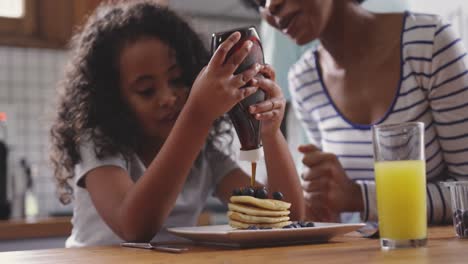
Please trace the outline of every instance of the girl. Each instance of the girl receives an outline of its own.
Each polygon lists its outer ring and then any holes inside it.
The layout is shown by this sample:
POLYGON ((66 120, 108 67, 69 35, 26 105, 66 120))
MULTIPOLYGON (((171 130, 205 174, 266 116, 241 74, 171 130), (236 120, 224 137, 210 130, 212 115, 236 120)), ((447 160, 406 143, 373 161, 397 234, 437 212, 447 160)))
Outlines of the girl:
POLYGON ((207 53, 201 41, 190 27, 174 13, 150 1, 122 2, 101 5, 89 19, 81 32, 74 37, 73 56, 63 83, 57 118, 51 132, 53 147, 52 159, 63 202, 67 203, 74 195, 73 231, 66 243, 67 247, 113 244, 125 241, 167 240, 169 236, 163 229, 172 226, 190 226, 195 224, 208 196, 213 194, 227 202, 234 188, 249 185, 249 178, 222 149, 230 135, 230 128, 223 114, 244 98, 261 88, 267 93, 269 99, 252 107, 250 111, 258 120, 263 120, 262 135, 269 178, 269 190, 281 190, 292 205, 291 219, 302 219, 303 202, 296 171, 279 128, 284 110, 284 102, 279 88, 274 82, 274 73, 269 66, 256 65, 241 74, 233 75, 234 71, 250 50, 251 43, 246 42, 242 48, 226 60, 227 53, 240 38, 240 33, 234 33, 216 52, 209 62, 207 53), (254 79, 258 71, 270 79, 254 79), (248 82, 252 87, 239 89, 248 82))
POLYGON ((359 211, 363 221, 377 221, 372 149, 371 128, 373 124, 385 124, 416 121, 425 122, 425 149, 427 180, 428 216, 429 223, 445 223, 451 221, 449 191, 438 182, 450 179, 465 179, 468 174, 468 164, 466 160, 468 153, 468 73, 465 48, 450 24, 443 22, 439 16, 410 13, 374 14, 361 7, 362 0, 270 0, 256 2, 264 19, 301 45, 316 39, 320 40, 319 47, 306 53, 291 69, 289 75, 290 89, 295 109, 307 132, 312 145, 303 146, 299 150, 304 153, 303 163, 308 168, 302 176, 308 215, 313 219, 328 220, 343 212, 359 211))

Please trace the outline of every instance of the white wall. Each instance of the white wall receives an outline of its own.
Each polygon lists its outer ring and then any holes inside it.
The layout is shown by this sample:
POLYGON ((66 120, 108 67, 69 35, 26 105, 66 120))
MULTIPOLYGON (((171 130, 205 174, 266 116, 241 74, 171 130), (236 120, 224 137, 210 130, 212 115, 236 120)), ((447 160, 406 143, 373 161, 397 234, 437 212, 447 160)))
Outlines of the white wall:
POLYGON ((400 11, 405 10, 409 9, 410 5, 410 4, 408 0, 368 0, 363 3, 363 6, 374 12, 402 12, 400 11))
POLYGON ((419 12, 431 13, 444 14, 452 12, 460 8, 460 7, 466 11, 468 8, 468 1, 464 0, 406 0, 409 4, 411 10, 419 12))
POLYGON ((453 28, 457 31, 464 42, 466 47, 468 47, 468 0, 406 0, 409 4, 410 10, 416 12, 437 14, 441 16, 452 24, 453 28))

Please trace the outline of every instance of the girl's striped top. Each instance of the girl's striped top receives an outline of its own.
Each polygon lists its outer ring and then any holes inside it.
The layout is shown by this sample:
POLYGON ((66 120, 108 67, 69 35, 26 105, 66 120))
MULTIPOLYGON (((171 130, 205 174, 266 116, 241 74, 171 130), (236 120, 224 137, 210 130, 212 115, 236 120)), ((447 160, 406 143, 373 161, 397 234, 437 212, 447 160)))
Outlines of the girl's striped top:
MULTIPOLYGON (((468 65, 467 54, 461 40, 455 33, 451 25, 443 22, 441 18, 435 15, 418 14, 405 12, 401 37, 401 70, 398 91, 387 113, 376 123, 385 124, 418 121, 425 123, 425 155, 426 161, 428 222, 433 223, 447 222, 451 220, 449 191, 439 182, 449 180, 468 179, 468 65)), ((377 221, 371 125, 357 125, 346 119, 340 112, 332 100, 323 81, 318 63, 316 50, 309 50, 289 71, 289 86, 296 114, 305 128, 309 140, 326 152, 335 153, 350 179, 355 180, 361 187, 365 209, 361 214, 364 221, 377 221)))

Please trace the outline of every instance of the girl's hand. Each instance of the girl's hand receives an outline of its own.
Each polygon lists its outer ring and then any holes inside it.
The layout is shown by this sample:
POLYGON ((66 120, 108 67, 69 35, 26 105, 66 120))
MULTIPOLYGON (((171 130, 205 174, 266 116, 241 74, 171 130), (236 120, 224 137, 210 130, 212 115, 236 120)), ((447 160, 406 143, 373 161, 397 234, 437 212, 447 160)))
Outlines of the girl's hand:
POLYGON ((313 145, 303 145, 299 147, 299 151, 304 154, 302 162, 306 166, 306 170, 301 176, 303 180, 302 186, 306 203, 306 214, 315 220, 322 221, 335 221, 341 212, 363 211, 363 204, 360 187, 348 178, 337 157, 333 154, 323 152, 313 145))
POLYGON ((275 73, 272 67, 268 65, 264 65, 260 71, 265 78, 255 78, 252 83, 256 86, 265 91, 266 95, 266 100, 257 104, 250 106, 249 111, 254 114, 256 119, 262 120, 262 126, 261 131, 262 137, 274 136, 280 129, 281 123, 284 116, 285 108, 286 103, 280 88, 275 81, 275 73))
POLYGON ((246 41, 241 48, 234 53, 226 60, 227 54, 239 40, 241 36, 240 32, 235 32, 225 41, 220 45, 211 59, 208 65, 202 69, 195 81, 188 99, 187 104, 191 106, 191 110, 200 118, 207 117, 209 121, 213 121, 230 110, 234 105, 246 97, 256 92, 258 88, 253 86, 239 89, 246 84, 259 72, 261 65, 255 64, 249 69, 234 76, 235 71, 248 54, 253 44, 251 41, 246 41))

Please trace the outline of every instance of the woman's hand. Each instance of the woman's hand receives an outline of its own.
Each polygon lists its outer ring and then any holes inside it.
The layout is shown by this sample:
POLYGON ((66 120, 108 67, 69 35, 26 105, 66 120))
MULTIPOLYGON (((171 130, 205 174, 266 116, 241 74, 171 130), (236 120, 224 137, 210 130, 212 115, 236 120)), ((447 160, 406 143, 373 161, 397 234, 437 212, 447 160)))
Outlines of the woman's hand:
POLYGON ((323 152, 313 145, 303 145, 299 147, 299 151, 304 154, 302 162, 306 166, 306 170, 301 176, 303 180, 302 186, 306 203, 306 213, 311 219, 321 221, 336 221, 341 212, 363 211, 363 202, 360 187, 348 178, 337 157, 333 154, 323 152))
POLYGON ((251 106, 249 110, 251 114, 254 114, 255 118, 262 121, 262 126, 261 130, 262 138, 273 136, 280 130, 281 123, 283 119, 285 110, 285 101, 281 89, 275 81, 275 73, 272 67, 268 65, 263 65, 260 72, 265 78, 254 78, 252 84, 265 91, 267 100, 251 106))
POLYGON ((253 86, 239 89, 251 81, 254 76, 260 71, 261 65, 255 64, 249 69, 234 76, 235 71, 248 54, 253 44, 251 41, 246 41, 241 48, 234 53, 226 60, 228 53, 239 40, 241 36, 240 32, 235 32, 225 41, 220 45, 207 66, 203 68, 194 83, 190 94, 187 103, 191 107, 191 111, 200 118, 205 117, 212 121, 227 112, 237 103, 246 97, 256 92, 258 88, 253 86))

